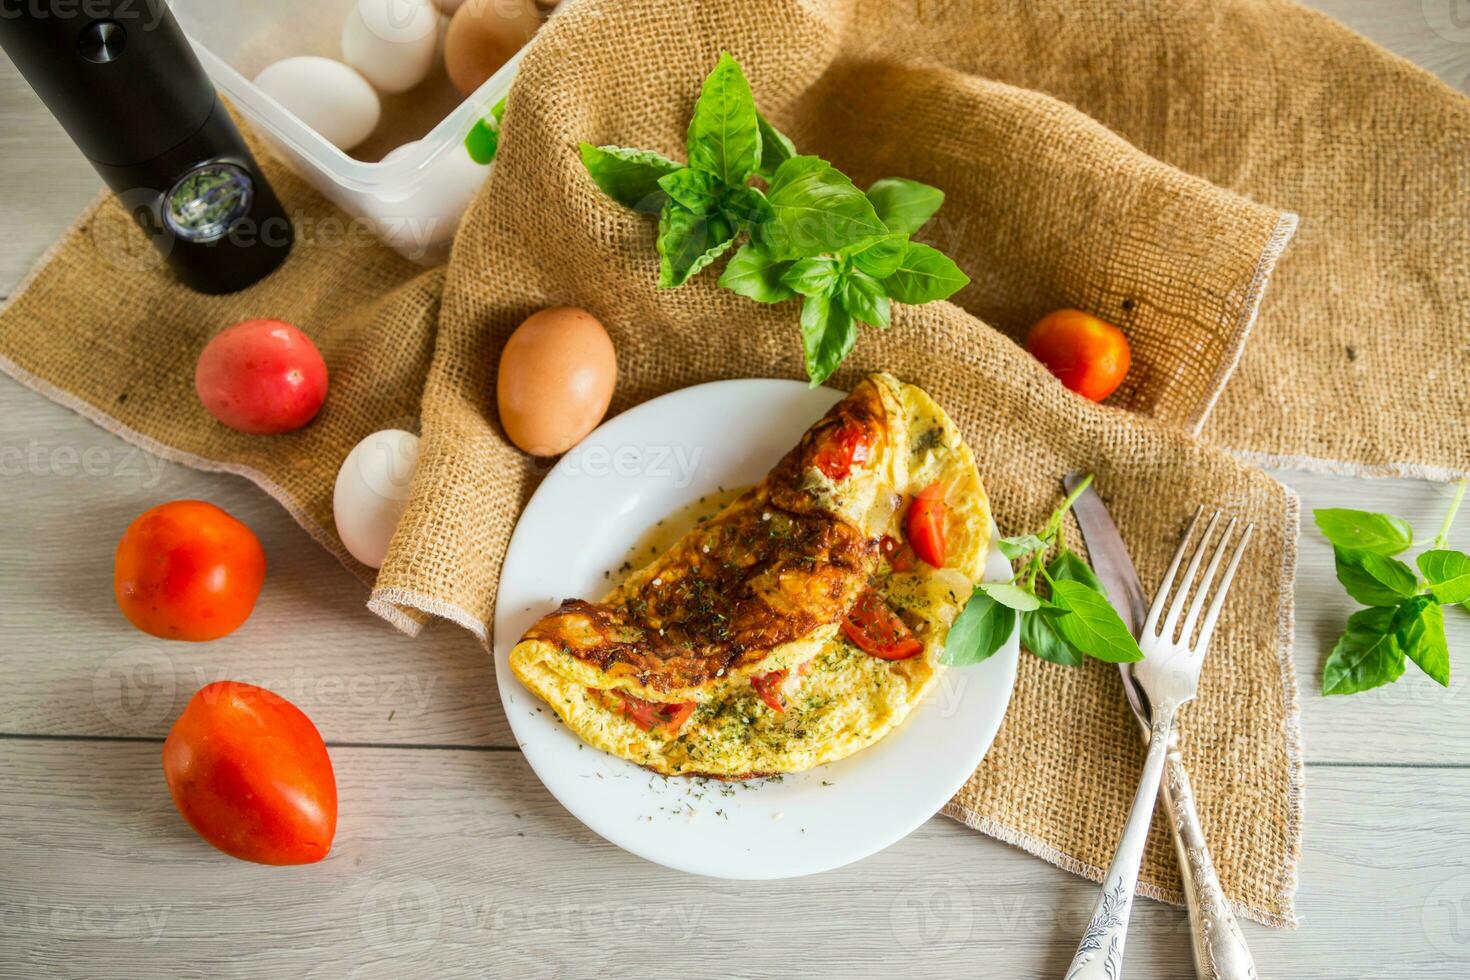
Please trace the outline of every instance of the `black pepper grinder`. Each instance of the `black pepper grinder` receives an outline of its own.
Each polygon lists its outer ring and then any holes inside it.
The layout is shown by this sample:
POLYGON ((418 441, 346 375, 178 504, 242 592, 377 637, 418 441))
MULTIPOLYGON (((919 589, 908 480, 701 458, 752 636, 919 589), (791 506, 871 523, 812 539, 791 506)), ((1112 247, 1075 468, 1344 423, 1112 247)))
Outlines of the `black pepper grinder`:
POLYGON ((292 226, 164 0, 0 0, 0 45, 163 256, 179 280, 199 293, 224 294, 248 287, 274 271, 288 256, 295 238, 292 226))

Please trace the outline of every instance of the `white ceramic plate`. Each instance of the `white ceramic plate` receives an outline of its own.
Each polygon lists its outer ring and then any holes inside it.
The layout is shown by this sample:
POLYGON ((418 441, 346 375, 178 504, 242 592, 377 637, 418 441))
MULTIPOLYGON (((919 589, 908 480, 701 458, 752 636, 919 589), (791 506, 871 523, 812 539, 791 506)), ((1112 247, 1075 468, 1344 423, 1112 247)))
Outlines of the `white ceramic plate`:
MULTIPOLYGON (((837 763, 779 779, 730 784, 709 780, 667 779, 582 744, 541 701, 524 688, 508 669, 508 651, 531 624, 567 597, 599 598, 609 587, 606 572, 617 569, 654 523, 684 510, 705 494, 755 484, 843 394, 789 380, 736 380, 696 386, 645 403, 605 423, 555 466, 525 509, 508 549, 497 604, 494 639, 499 691, 517 741, 535 772, 556 798, 591 830, 634 854, 670 868, 722 878, 771 879, 815 873, 857 861, 905 837, 944 805, 980 763, 999 728, 1013 687, 1020 641, 1015 635, 986 664, 947 671, 906 723, 873 746, 837 763)), ((1005 560, 992 548, 987 577, 1004 580, 1011 573, 1005 560)))

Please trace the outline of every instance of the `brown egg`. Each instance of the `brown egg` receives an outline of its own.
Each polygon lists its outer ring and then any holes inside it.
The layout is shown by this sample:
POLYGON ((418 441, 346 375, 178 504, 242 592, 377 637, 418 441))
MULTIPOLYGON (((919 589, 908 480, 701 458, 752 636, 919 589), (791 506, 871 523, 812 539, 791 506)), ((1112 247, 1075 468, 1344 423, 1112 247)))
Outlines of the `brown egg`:
POLYGON ((522 450, 537 456, 554 456, 567 451, 596 427, 608 410, 616 379, 616 358, 613 344, 601 322, 585 311, 571 306, 545 309, 527 318, 511 335, 500 357, 497 386, 497 400, 501 421, 509 439, 522 450))
POLYGON ((530 40, 541 22, 539 10, 534 0, 466 0, 453 15, 446 35, 444 52, 446 71, 457 90, 464 96, 472 94, 530 40))

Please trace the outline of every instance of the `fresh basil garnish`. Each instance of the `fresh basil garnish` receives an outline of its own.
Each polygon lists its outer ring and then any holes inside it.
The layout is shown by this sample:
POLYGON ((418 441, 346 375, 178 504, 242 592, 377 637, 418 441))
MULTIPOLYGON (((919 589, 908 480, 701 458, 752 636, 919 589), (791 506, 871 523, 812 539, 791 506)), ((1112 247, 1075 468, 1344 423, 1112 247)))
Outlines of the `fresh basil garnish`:
POLYGON ((733 57, 723 51, 715 68, 703 82, 687 132, 687 165, 651 151, 581 144, 582 164, 601 190, 621 205, 658 216, 659 286, 676 289, 738 244, 718 284, 757 302, 773 304, 804 296, 800 321, 806 372, 814 386, 829 378, 856 343, 856 321, 885 329, 892 321, 891 299, 917 304, 950 296, 969 280, 937 250, 910 242, 908 236, 928 221, 945 199, 941 190, 897 177, 878 181, 865 193, 826 160, 798 154, 793 143, 757 111, 750 83, 733 57), (767 189, 750 182, 759 177, 767 189))
POLYGON ((1449 531, 1465 495, 1467 482, 1460 483, 1432 547, 1419 555, 1416 563, 1426 582, 1406 563, 1393 557, 1411 547, 1415 536, 1411 524, 1391 515, 1348 509, 1324 509, 1313 512, 1318 527, 1334 547, 1337 576, 1349 596, 1370 607, 1353 614, 1323 666, 1322 693, 1330 695, 1358 693, 1399 680, 1410 660, 1435 682, 1447 687, 1451 677, 1443 606, 1470 605, 1470 556, 1446 547, 1449 531))

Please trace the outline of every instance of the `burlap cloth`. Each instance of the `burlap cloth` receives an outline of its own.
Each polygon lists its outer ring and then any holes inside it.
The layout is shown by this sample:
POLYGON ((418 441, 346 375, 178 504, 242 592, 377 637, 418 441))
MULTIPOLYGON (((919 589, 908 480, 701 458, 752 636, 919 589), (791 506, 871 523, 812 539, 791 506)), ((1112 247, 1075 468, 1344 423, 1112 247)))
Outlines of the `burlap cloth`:
MULTIPOLYGON (((1245 916, 1290 925, 1301 827, 1301 751, 1290 643, 1297 504, 1284 488, 1207 442, 1264 459, 1440 476, 1470 471, 1464 328, 1470 307, 1470 102, 1325 18, 1283 2, 1020 3, 997 0, 747 0, 741 3, 579 0, 538 37, 511 98, 501 160, 463 227, 447 270, 423 271, 395 257, 275 163, 268 166, 302 233, 292 260, 270 280, 239 296, 205 299, 173 285, 111 202, 88 210, 0 317, 0 368, 164 457, 254 479, 369 584, 372 608, 409 631, 436 614, 486 636, 507 537, 546 467, 513 450, 498 429, 492 385, 500 345, 525 315, 549 304, 583 305, 606 322, 620 354, 616 411, 670 390, 718 378, 802 375, 795 306, 763 307, 716 288, 711 274, 678 291, 656 291, 652 223, 605 200, 578 163, 577 140, 655 148, 677 157, 699 81, 726 47, 745 65, 762 108, 803 150, 827 156, 860 182, 897 174, 941 185, 949 199, 928 237, 954 256, 975 281, 951 303, 899 309, 891 331, 865 331, 836 386, 880 367, 929 389, 965 429, 1006 532, 1036 528, 1056 504, 1063 472, 1092 469, 1151 588, 1196 503, 1221 506, 1259 525, 1193 705, 1183 715, 1185 751, 1222 882, 1245 916), (288 319, 311 333, 331 365, 331 398, 315 424, 294 435, 262 439, 226 431, 204 414, 192 390, 192 366, 205 339, 230 322, 262 315, 288 319), (332 529, 331 486, 341 458, 360 437, 388 425, 422 428, 423 452, 408 511, 378 576, 347 559, 332 529), (1066 305, 1093 310, 1125 327, 1135 368, 1110 408, 1068 394, 1013 342, 1043 312, 1066 305), (1296 226, 1304 229, 1266 285, 1296 226)), ((984 763, 946 812, 1080 874, 1101 877, 1130 802, 1142 751, 1111 667, 1058 668, 1025 655, 1006 722, 984 763)), ((1142 870, 1146 894, 1179 900, 1173 852, 1157 831, 1142 870)))

